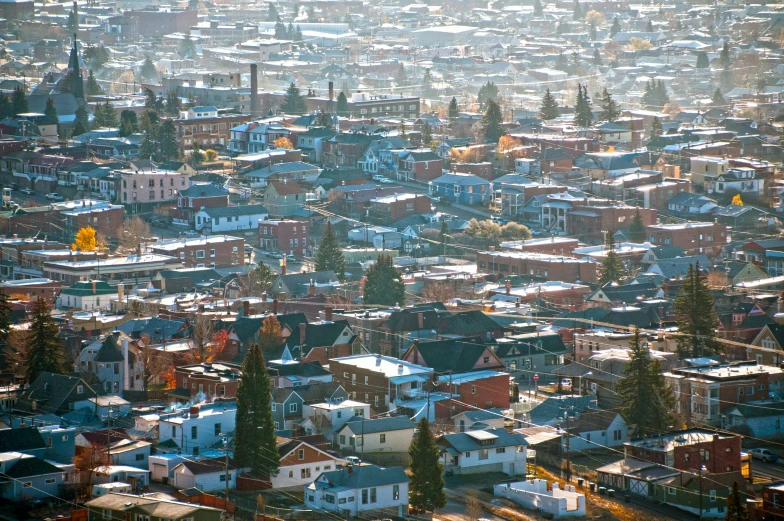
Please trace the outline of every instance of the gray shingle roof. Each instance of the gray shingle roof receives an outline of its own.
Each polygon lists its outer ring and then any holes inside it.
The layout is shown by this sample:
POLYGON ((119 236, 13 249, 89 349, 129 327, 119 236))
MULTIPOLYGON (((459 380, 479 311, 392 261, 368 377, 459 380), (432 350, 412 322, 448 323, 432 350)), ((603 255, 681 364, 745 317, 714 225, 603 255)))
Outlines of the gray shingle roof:
POLYGON ((318 479, 327 481, 337 487, 343 487, 354 489, 382 486, 410 482, 409 478, 402 467, 394 467, 386 468, 373 465, 363 465, 359 466, 353 466, 351 470, 345 469, 337 471, 324 472, 318 479))
POLYGON ((354 416, 346 422, 346 426, 350 428, 355 434, 368 434, 381 433, 401 430, 414 429, 416 424, 406 417, 392 417, 373 419, 364 419, 364 423, 362 417, 354 416))

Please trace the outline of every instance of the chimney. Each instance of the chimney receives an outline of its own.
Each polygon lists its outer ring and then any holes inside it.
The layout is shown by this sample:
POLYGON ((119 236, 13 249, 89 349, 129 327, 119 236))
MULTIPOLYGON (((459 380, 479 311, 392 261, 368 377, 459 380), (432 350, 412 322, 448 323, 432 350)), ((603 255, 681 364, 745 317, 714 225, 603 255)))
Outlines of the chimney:
POLYGON ((273 314, 277 315, 278 313, 278 301, 277 299, 273 299, 272 303, 273 305, 273 314))
POLYGON ((259 101, 258 96, 258 89, 257 64, 254 63, 250 65, 250 106, 251 118, 255 119, 260 117, 259 101))
POLYGON ((121 303, 123 299, 124 301, 124 285, 123 283, 119 283, 117 287, 118 295, 118 299, 121 303))
POLYGON ((334 85, 333 81, 329 81, 328 85, 329 93, 329 101, 333 101, 334 97, 334 85))
POLYGON ((326 306, 325 309, 325 321, 331 322, 333 319, 333 310, 332 306, 326 306))
POLYGON ((195 405, 190 407, 189 412, 190 410, 190 417, 193 418, 198 418, 199 416, 200 409, 198 405, 195 405))
POLYGON ((123 379, 123 389, 127 391, 130 387, 129 352, 128 351, 128 338, 123 338, 120 343, 121 345, 121 350, 123 358, 123 366, 124 370, 123 379))
POLYGON ((310 284, 308 288, 308 295, 312 297, 316 295, 316 288, 313 279, 311 279, 310 284))
POLYGON ((267 301, 267 293, 265 292, 263 292, 261 296, 262 302, 266 303, 267 301))
POLYGON ((96 286, 97 281, 95 280, 93 280, 91 281, 92 285, 92 292, 94 296, 97 292, 97 288, 96 286))
POLYGON ((136 253, 137 257, 141 257, 142 253, 141 248, 141 243, 137 245, 137 248, 136 253))
POLYGON ((506 295, 510 295, 511 293, 511 281, 507 279, 506 281, 505 290, 506 295))
POLYGON ((286 265, 285 260, 284 258, 284 262, 281 263, 281 275, 286 275, 286 265))
POLYGON ((398 364, 398 374, 402 374, 403 372, 404 366, 402 364, 398 364))
POLYGON ((249 301, 243 301, 243 313, 246 317, 250 315, 250 305, 249 301))
POLYGON ((417 315, 418 324, 418 328, 421 330, 424 329, 424 323, 423 314, 422 312, 418 312, 417 315))
POLYGON ((301 346, 305 344, 307 323, 301 323, 299 324, 299 328, 300 344, 301 346))
POLYGON ((347 473, 350 474, 353 472, 353 465, 351 464, 350 463, 347 467, 347 473))

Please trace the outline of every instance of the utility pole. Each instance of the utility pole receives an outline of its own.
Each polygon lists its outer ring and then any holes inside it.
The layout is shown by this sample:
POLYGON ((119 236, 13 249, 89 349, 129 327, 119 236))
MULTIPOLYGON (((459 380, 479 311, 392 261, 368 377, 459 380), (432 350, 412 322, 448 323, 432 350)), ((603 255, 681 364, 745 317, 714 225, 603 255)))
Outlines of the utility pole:
POLYGON ((451 369, 449 372, 449 413, 450 421, 451 421, 453 414, 453 407, 452 388, 453 390, 452 383, 452 375, 453 373, 451 369))
POLYGON ((360 456, 360 460, 362 460, 364 456, 364 417, 365 419, 364 413, 363 413, 361 421, 361 433, 360 456))
POLYGON ((429 421, 430 402, 430 391, 427 391, 427 407, 426 412, 427 410, 426 417, 428 420, 429 421))
POLYGON ((703 481, 702 477, 703 469, 705 469, 704 465, 698 470, 699 474, 699 519, 702 520, 703 518, 703 481))
POLYGON ((568 409, 566 412, 566 435, 565 439, 566 443, 566 481, 571 483, 571 476, 570 453, 570 437, 569 426, 570 419, 568 409))
POLYGON ((226 504, 229 500, 229 455, 228 438, 226 434, 222 433, 219 435, 223 437, 223 441, 225 453, 225 494, 226 504))

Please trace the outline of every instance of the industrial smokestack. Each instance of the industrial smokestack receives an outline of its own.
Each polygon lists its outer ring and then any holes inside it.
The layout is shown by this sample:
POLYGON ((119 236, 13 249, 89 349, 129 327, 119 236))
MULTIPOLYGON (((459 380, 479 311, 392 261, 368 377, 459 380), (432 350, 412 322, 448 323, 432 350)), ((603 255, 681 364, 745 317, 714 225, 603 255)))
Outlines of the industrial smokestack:
POLYGON ((256 119, 260 117, 260 111, 258 95, 258 88, 257 65, 254 63, 250 65, 250 110, 252 119, 256 119))
POLYGON ((329 101, 333 101, 334 97, 334 84, 331 80, 328 84, 329 94, 329 101))

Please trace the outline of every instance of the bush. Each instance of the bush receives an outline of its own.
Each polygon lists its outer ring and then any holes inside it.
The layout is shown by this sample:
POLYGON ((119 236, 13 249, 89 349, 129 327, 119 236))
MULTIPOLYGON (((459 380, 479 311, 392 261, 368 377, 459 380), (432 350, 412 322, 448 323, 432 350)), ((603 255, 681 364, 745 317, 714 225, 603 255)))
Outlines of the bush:
POLYGON ((218 158, 218 153, 213 149, 208 149, 204 152, 204 156, 206 160, 207 161, 214 161, 218 158))

